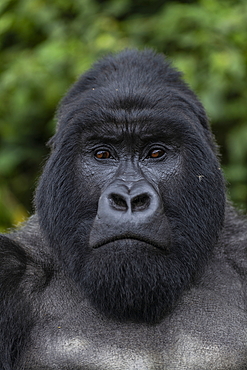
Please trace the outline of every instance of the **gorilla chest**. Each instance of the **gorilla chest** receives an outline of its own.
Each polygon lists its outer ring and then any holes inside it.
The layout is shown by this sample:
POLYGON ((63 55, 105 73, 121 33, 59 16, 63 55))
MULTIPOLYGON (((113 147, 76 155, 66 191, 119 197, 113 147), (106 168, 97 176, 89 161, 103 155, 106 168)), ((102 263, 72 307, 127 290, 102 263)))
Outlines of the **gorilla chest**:
MULTIPOLYGON (((37 326, 33 333, 32 344, 25 355, 24 370, 31 370, 53 369, 68 370, 168 370, 239 370, 246 369, 247 363, 247 334, 244 328, 244 317, 230 320, 230 311, 228 315, 224 309, 220 314, 219 307, 214 307, 214 311, 194 311, 194 318, 186 312, 178 312, 159 325, 127 324, 118 323, 98 317, 95 312, 86 310, 79 315, 76 311, 70 312, 63 318, 52 320, 48 323, 37 326)), ((238 313, 232 312, 233 316, 238 313)))

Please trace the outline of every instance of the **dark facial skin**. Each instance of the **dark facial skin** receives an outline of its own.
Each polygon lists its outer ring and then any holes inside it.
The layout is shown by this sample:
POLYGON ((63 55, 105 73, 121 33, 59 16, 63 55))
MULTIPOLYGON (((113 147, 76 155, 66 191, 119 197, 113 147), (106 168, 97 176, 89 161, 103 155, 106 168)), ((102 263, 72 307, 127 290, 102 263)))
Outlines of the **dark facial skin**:
POLYGON ((159 190, 159 181, 165 181, 178 170, 179 162, 179 155, 174 147, 157 138, 146 131, 143 136, 140 129, 138 136, 135 132, 128 132, 128 126, 123 127, 110 124, 111 130, 111 136, 99 137, 88 138, 86 142, 86 153, 83 152, 79 161, 79 165, 83 174, 89 171, 89 179, 93 173, 94 184, 100 191, 97 214, 89 237, 89 247, 96 248, 113 241, 124 239, 130 239, 142 241, 164 251, 168 251, 170 246, 170 232, 168 222, 165 216, 162 201, 159 190))

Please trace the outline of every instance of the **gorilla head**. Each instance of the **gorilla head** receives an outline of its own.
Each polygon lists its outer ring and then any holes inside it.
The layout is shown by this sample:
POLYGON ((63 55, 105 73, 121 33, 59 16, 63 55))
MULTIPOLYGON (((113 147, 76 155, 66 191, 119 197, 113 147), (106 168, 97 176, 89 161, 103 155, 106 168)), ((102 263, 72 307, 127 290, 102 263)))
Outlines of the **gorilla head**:
POLYGON ((225 202, 224 185, 215 147, 203 107, 189 88, 181 79, 181 75, 160 55, 156 55, 151 51, 125 51, 114 57, 108 57, 97 63, 75 83, 63 100, 58 111, 58 129, 52 140, 52 153, 43 172, 36 195, 36 205, 41 227, 47 241, 65 270, 76 282, 85 296, 99 311, 112 318, 148 322, 157 322, 173 308, 180 295, 199 277, 214 247, 223 223, 225 202))

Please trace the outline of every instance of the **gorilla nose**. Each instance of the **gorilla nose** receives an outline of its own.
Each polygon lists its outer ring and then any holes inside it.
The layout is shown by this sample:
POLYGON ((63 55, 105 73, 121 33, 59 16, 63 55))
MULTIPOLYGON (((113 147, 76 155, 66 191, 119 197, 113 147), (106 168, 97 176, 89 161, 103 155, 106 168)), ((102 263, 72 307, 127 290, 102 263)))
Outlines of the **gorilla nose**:
POLYGON ((133 214, 133 212, 144 211, 149 207, 151 199, 150 195, 148 193, 144 193, 133 196, 126 194, 117 193, 113 193, 109 195, 108 200, 109 198, 110 207, 114 210, 122 212, 127 212, 129 209, 133 214))
POLYGON ((121 220, 121 222, 135 220, 136 223, 141 219, 144 223, 145 220, 155 215, 157 215, 162 208, 162 204, 158 194, 152 186, 144 181, 140 180, 130 184, 116 181, 107 188, 101 196, 99 201, 98 216, 101 217, 121 220))
POLYGON ((89 245, 95 248, 116 240, 123 239, 137 239, 162 249, 167 248, 170 244, 170 233, 167 219, 164 214, 161 198, 158 191, 151 184, 144 180, 140 180, 129 182, 121 180, 116 180, 107 187, 100 196, 98 204, 98 210, 89 237, 89 245), (163 236, 166 235, 165 241, 163 236))

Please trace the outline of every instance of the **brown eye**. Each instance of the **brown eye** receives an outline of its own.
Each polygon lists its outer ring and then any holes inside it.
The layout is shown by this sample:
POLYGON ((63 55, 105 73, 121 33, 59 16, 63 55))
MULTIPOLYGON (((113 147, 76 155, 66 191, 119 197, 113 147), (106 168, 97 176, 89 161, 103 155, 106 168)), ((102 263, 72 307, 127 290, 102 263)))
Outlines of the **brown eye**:
POLYGON ((162 149, 154 149, 150 151, 148 157, 150 158, 154 158, 154 159, 162 157, 165 153, 166 152, 162 149))
POLYGON ((110 152, 106 150, 99 150, 95 153, 95 157, 98 159, 108 159, 112 157, 110 152))

